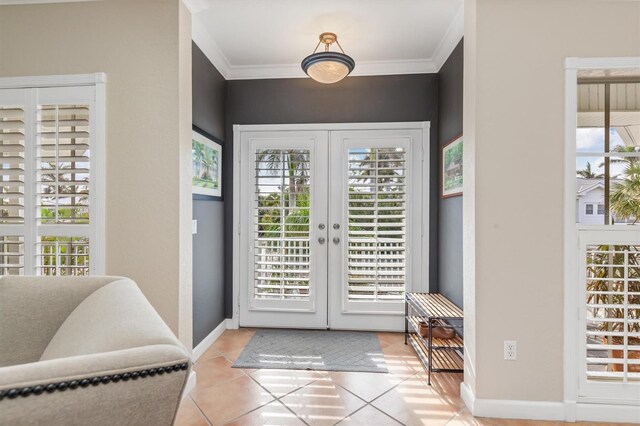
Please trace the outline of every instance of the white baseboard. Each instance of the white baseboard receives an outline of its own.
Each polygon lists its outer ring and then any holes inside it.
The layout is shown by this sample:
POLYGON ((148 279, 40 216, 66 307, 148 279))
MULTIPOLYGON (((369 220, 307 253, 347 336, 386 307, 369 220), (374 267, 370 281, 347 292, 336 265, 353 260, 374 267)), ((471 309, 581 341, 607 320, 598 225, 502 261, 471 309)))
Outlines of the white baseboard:
POLYGON ((223 320, 214 330, 193 349, 192 358, 193 362, 196 362, 211 346, 224 332, 227 328, 227 320, 223 320))
POLYGON ((464 382, 460 384, 460 395, 467 408, 472 415, 478 417, 536 420, 555 420, 572 422, 577 421, 610 422, 621 422, 640 423, 640 411, 637 406, 616 404, 595 404, 568 402, 538 401, 510 400, 478 399, 464 382))
POLYGON ((183 389, 182 399, 186 398, 193 389, 195 389, 196 383, 196 372, 192 370, 191 370, 186 384, 184 390, 183 389))
POLYGON ((603 404, 577 403, 576 406, 576 420, 581 421, 604 422, 638 423, 640 424, 640 409, 637 405, 603 404))
POLYGON ((226 319, 226 328, 232 330, 239 329, 239 324, 237 318, 232 318, 230 319, 226 319))

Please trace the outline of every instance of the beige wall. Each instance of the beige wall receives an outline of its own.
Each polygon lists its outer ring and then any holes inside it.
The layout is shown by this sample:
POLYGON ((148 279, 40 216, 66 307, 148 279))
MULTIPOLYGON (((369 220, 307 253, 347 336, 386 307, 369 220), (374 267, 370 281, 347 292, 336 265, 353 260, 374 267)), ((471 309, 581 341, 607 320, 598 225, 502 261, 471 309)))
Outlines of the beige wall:
POLYGON ((186 8, 177 0, 133 1, 109 1, 0 7, 0 76, 67 74, 102 72, 107 73, 106 140, 107 165, 106 224, 106 273, 130 277, 137 281, 144 293, 168 324, 187 346, 191 348, 191 211, 188 157, 190 153, 191 99, 190 20, 186 8))
POLYGON ((558 401, 563 400, 563 312, 564 92, 564 58, 569 57, 595 57, 640 56, 640 1, 529 0, 467 0, 465 51, 465 150, 472 148, 465 159, 476 164, 465 164, 465 243, 474 246, 465 253, 465 291, 469 295, 464 308, 476 311, 468 326, 475 327, 473 370, 476 398, 493 399, 558 401), (518 340, 518 361, 503 361, 503 340, 518 340), (475 231, 467 226, 475 220, 475 231))

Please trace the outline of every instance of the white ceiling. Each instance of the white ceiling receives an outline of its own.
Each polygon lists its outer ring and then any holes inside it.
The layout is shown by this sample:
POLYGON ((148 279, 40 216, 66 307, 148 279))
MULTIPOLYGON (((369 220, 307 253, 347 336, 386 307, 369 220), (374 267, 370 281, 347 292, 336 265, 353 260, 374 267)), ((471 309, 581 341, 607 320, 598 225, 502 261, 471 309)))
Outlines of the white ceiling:
POLYGON ((184 1, 193 13, 193 40, 227 79, 240 79, 306 77, 300 67, 301 60, 312 52, 318 41, 318 34, 327 31, 334 32, 346 53, 355 59, 356 67, 352 75, 375 75, 437 72, 462 37, 463 29, 463 0, 190 0, 184 1))

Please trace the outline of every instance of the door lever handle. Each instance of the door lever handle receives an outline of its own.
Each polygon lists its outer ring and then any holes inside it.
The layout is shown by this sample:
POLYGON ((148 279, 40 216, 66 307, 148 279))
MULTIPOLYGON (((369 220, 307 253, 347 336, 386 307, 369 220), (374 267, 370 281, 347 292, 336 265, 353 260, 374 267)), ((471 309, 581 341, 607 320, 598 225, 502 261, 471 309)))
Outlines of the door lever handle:
POLYGON ((338 243, 339 245, 340 239, 341 238, 336 237, 333 238, 333 243, 337 245, 338 243))

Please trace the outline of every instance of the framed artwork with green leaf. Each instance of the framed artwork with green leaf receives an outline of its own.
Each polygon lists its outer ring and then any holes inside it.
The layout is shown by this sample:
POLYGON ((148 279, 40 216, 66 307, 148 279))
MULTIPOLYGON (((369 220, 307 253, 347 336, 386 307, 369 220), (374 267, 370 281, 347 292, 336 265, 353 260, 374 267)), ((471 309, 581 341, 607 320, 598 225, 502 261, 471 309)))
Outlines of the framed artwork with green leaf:
POLYGON ((463 189, 463 136, 460 134, 448 142, 442 147, 441 154, 441 197, 444 198, 458 196, 462 195, 463 189))
POLYGON ((192 190, 193 194, 218 197, 222 197, 222 146, 196 130, 192 130, 192 190))

